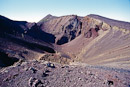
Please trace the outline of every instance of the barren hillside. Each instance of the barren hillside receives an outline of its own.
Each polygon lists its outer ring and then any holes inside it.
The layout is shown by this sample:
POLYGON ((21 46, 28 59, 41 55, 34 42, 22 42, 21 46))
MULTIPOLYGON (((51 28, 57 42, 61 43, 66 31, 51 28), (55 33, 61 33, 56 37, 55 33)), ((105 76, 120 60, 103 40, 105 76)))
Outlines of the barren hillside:
POLYGON ((84 17, 82 17, 75 15, 68 15, 59 17, 53 16, 49 14, 37 23, 31 23, 24 21, 14 21, 7 18, 3 16, 0 16, 0 86, 3 87, 67 87, 126 87, 130 87, 130 27, 130 23, 111 19, 97 15, 92 14, 84 17))

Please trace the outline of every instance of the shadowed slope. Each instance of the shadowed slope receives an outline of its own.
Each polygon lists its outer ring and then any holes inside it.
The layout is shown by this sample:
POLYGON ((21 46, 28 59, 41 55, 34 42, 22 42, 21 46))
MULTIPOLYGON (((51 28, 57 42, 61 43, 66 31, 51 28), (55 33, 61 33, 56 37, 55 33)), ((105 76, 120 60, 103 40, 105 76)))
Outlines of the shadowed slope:
POLYGON ((45 32, 41 30, 37 24, 35 24, 35 25, 31 27, 31 29, 27 31, 27 35, 28 35, 36 39, 44 41, 48 43, 55 43, 55 36, 51 34, 45 32))
POLYGON ((0 15, 0 31, 3 32, 11 34, 16 35, 24 33, 24 31, 25 31, 31 28, 34 24, 35 23, 29 23, 25 21, 14 21, 9 19, 5 17, 0 15))
MULTIPOLYGON (((45 52, 50 53, 55 53, 55 49, 54 51, 52 44, 50 42, 54 43, 55 37, 54 39, 53 35, 46 33, 40 30, 36 24, 34 23, 29 23, 25 21, 14 21, 2 16, 0 16, 0 52, 2 51, 3 53, 3 56, 5 53, 5 56, 3 57, 1 57, 0 63, 2 64, 3 62, 3 66, 7 66, 13 64, 13 59, 11 58, 25 59, 29 59, 27 60, 34 59, 39 59, 45 52), (9 62, 8 60, 12 61, 12 63, 7 63, 9 62), (9 54, 10 57, 8 57, 9 54), (47 42, 49 43, 46 43, 47 42), (2 50, 5 50, 3 51, 2 50), (7 57, 6 55, 7 54, 7 57)), ((2 56, 2 53, 1 54, 2 56)))

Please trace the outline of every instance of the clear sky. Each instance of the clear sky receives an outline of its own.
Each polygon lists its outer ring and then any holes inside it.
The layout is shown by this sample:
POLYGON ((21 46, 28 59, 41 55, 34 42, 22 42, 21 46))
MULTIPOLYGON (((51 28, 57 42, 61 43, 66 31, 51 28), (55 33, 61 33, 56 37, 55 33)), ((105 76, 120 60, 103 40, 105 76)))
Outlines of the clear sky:
POLYGON ((107 17, 114 19, 125 21, 126 21, 130 22, 130 0, 0 0, 0 15, 2 15, 14 20, 25 20, 31 22, 36 22, 38 21, 48 14, 51 14, 56 16, 60 16, 67 15, 76 14, 80 16, 85 16, 89 14, 96 14, 107 17))

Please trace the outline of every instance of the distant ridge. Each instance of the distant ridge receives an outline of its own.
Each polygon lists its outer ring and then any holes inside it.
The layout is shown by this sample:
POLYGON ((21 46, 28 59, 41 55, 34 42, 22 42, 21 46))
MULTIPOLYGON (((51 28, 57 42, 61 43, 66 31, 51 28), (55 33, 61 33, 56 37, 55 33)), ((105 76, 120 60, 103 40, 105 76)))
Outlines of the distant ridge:
POLYGON ((117 20, 112 19, 98 15, 94 14, 91 14, 87 16, 98 19, 103 21, 107 23, 112 26, 117 26, 121 28, 129 29, 130 31, 130 22, 119 21, 117 20))

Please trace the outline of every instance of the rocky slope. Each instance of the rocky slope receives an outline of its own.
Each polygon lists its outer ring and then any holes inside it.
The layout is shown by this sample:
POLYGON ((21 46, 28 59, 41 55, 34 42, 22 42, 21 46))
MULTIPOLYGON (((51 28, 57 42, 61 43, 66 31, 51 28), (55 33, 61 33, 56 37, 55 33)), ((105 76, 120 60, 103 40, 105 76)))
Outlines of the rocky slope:
POLYGON ((112 26, 117 26, 121 28, 128 29, 130 30, 130 23, 129 22, 119 21, 111 19, 97 15, 93 14, 91 14, 87 16, 92 17, 93 17, 93 18, 101 20, 112 26))
POLYGON ((14 21, 5 17, 0 15, 0 31, 3 32, 15 35, 23 33, 30 29, 34 24, 35 23, 31 23, 24 21, 14 21))
MULTIPOLYGON (((130 66, 129 62, 130 63, 129 59, 130 57, 129 52, 130 54, 130 30, 126 26, 126 29, 118 27, 119 26, 113 26, 101 20, 93 18, 93 17, 86 16, 81 20, 82 24, 81 34, 78 36, 73 40, 61 46, 61 50, 62 52, 67 54, 68 55, 76 61, 80 61, 84 62, 88 64, 101 65, 109 65, 113 67, 113 66, 118 67, 119 65, 125 67, 123 68, 127 68, 130 66)), ((128 24, 125 25, 128 26, 130 25, 128 24)), ((124 25, 123 27, 125 27, 124 25)))
POLYGON ((113 68, 97 67, 85 65, 80 66, 70 65, 63 65, 55 63, 51 63, 46 61, 39 61, 33 60, 31 61, 22 61, 18 63, 17 63, 13 66, 11 66, 5 69, 0 70, 0 86, 3 87, 129 87, 130 85, 130 71, 126 70, 122 70, 113 68))
POLYGON ((80 17, 79 17, 75 15, 67 15, 69 16, 56 17, 52 19, 48 19, 48 21, 43 22, 40 26, 40 28, 44 31, 48 33, 52 33, 51 34, 55 35, 56 39, 55 38, 55 43, 59 45, 66 43, 72 40, 76 37, 81 33, 81 25, 82 25, 80 21, 80 17))
POLYGON ((44 31, 52 34, 56 37, 55 42, 55 43, 59 45, 54 48, 62 54, 67 56, 67 58, 71 58, 73 61, 77 61, 84 62, 89 64, 98 65, 105 65, 114 67, 112 66, 118 67, 119 65, 124 67, 125 68, 129 67, 130 66, 129 62, 130 54, 129 56, 130 50, 129 51, 130 47, 130 23, 126 22, 118 21, 110 19, 98 15, 94 15, 92 14, 85 17, 80 17, 76 15, 70 15, 58 17, 53 17, 55 16, 50 15, 44 18, 48 21, 44 21, 39 25, 43 32, 44 31))
MULTIPOLYGON (((63 58, 69 59, 74 62, 82 62, 95 65, 100 65, 113 66, 117 67, 119 65, 126 69, 129 65, 130 66, 129 62, 130 44, 130 31, 129 29, 130 23, 126 22, 123 22, 110 19, 96 15, 92 15, 92 14, 85 17, 80 17, 76 15, 71 15, 63 16, 59 17, 53 16, 49 14, 44 18, 37 23, 31 23, 16 21, 11 20, 2 16, 0 17, 1 23, 0 29, 2 34, 1 35, 1 40, 3 40, 6 42, 1 42, 1 49, 9 50, 13 48, 13 50, 15 50, 13 46, 7 43, 8 39, 9 43, 17 45, 15 44, 17 43, 18 45, 19 43, 18 48, 20 47, 21 49, 21 44, 19 44, 22 41, 22 46, 25 46, 25 48, 28 48, 34 51, 34 50, 39 52, 41 51, 40 46, 44 46, 50 47, 54 49, 55 51, 59 53, 58 55, 60 59, 63 58), (35 43, 30 47, 28 44, 28 46, 24 45, 27 42, 29 44, 35 43), (37 49, 32 49, 32 46, 37 45, 38 43, 37 49), (13 39, 12 38, 17 41, 10 40, 9 39, 13 39), (5 43, 9 46, 5 47, 5 43), (4 25, 7 23, 9 26, 4 25), (12 35, 7 35, 10 34, 12 35), (15 36, 10 36, 13 35, 15 36), (3 37, 6 36, 8 37, 3 37), (99 60, 101 61, 96 61, 99 60)), ((48 47, 47 49, 43 47, 43 50, 49 52, 50 52, 48 47)))
POLYGON ((37 23, 31 23, 18 21, 14 21, 0 15, 0 79, 0 86, 3 87, 17 87, 15 86, 22 87, 58 87, 64 86, 73 87, 112 87, 129 87, 130 75, 130 44, 130 23, 118 21, 110 19, 96 15, 90 15, 82 17, 75 15, 70 15, 58 17, 50 15, 48 15, 37 23), (48 63, 48 61, 54 62, 54 64, 48 63))
POLYGON ((37 59, 42 56, 44 52, 52 53, 56 53, 55 52, 51 43, 50 44, 51 40, 46 39, 46 37, 51 38, 54 36, 39 30, 35 23, 31 23, 20 21, 14 21, 7 18, 3 16, 0 16, 0 68, 5 66, 9 66, 13 64, 15 62, 22 59, 37 59))

